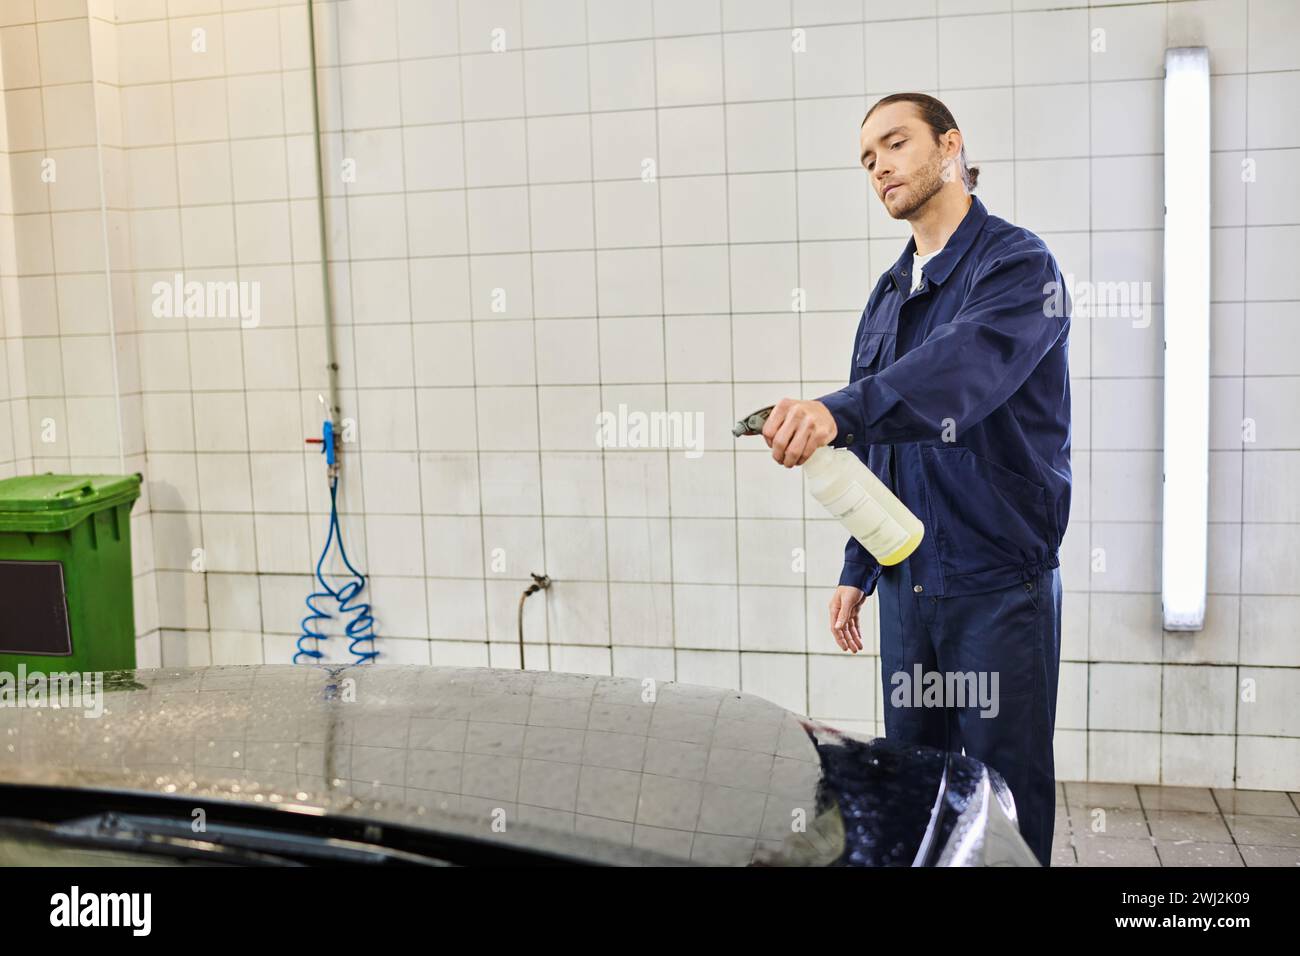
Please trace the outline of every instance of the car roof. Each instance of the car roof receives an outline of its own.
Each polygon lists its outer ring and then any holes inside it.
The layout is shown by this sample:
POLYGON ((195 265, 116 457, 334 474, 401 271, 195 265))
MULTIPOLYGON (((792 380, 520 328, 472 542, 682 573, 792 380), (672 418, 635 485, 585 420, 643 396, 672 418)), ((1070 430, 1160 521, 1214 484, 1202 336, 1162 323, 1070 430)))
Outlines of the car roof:
POLYGON ((839 812, 826 796, 815 734, 821 725, 749 693, 648 679, 482 668, 401 666, 251 665, 145 669, 104 674, 101 715, 84 706, 0 707, 0 782, 85 787, 250 802, 301 811, 389 821, 607 862, 745 864, 834 861, 842 849, 834 834, 839 812))

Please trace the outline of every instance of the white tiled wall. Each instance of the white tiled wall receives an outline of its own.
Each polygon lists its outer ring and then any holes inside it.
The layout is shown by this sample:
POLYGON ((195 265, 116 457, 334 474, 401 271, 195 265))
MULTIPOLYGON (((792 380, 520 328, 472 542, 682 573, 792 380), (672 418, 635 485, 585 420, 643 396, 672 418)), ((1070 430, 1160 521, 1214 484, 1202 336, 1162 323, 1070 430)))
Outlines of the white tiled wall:
MULTIPOLYGON (((131 326, 132 312, 122 225, 126 198, 121 185, 122 148, 113 76, 116 68, 103 21, 89 16, 85 2, 14 0, 0 6, 0 75, 3 79, 4 188, 0 190, 0 287, 4 318, 4 379, 0 394, 6 413, 0 426, 0 476, 38 472, 125 473, 145 471, 138 364, 132 343, 122 332, 131 326)), ((145 634, 156 629, 153 545, 147 493, 131 514, 137 627, 145 634)))
MULTIPOLYGON (((1061 778, 1296 789, 1300 784, 1297 522, 1300 196, 1291 173, 1300 145, 1291 116, 1300 86, 1299 8, 1286 0, 814 2, 739 0, 341 0, 316 3, 328 259, 335 302, 343 410, 357 439, 345 446, 340 497, 349 552, 368 573, 384 661, 515 665, 518 596, 535 570, 556 580, 524 612, 529 667, 660 677, 740 688, 851 729, 879 731, 878 659, 839 654, 823 623, 845 536, 760 445, 730 437, 734 418, 784 395, 820 396, 846 380, 851 333, 874 279, 898 256, 908 232, 881 211, 857 162, 857 124, 878 96, 909 87, 939 95, 961 123, 989 210, 1040 233, 1075 280, 1151 282, 1153 322, 1076 317, 1072 337, 1075 490, 1062 567, 1066 593, 1057 750, 1061 778), (1174 45, 1208 45, 1213 69, 1214 228, 1210 602, 1203 633, 1163 634, 1159 607, 1162 51, 1174 45), (702 414, 704 453, 596 446, 595 416, 618 408, 702 414)), ((302 0, 121 0, 93 3, 6 1, 0 34, 9 188, 0 192, 5 364, 0 474, 72 468, 144 470, 148 493, 136 510, 140 658, 172 664, 289 659, 327 521, 328 496, 319 457, 301 443, 320 426, 317 396, 326 386, 306 9, 302 0), (257 282, 263 307, 256 329, 229 319, 155 318, 150 287, 179 271, 189 278, 257 282), (36 187, 45 154, 104 180, 36 187), (36 421, 68 421, 65 446, 40 444, 36 421)))
POLYGON ((135 312, 134 343, 138 349, 156 543, 158 625, 148 651, 164 664, 289 660, 314 558, 325 537, 327 495, 322 481, 308 486, 304 440, 315 418, 316 394, 326 388, 306 4, 118 1, 112 31, 119 63, 135 312), (260 293, 260 315, 246 327, 236 317, 158 318, 149 307, 154 285, 179 273, 188 280, 247 283, 260 293))

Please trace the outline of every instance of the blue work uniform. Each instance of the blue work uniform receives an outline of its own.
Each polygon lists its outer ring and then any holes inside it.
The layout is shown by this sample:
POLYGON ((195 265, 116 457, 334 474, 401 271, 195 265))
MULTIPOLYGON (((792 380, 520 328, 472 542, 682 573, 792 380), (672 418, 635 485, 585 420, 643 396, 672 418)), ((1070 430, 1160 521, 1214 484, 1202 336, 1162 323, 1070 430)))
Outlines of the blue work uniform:
POLYGON ((1067 524, 1071 489, 1068 345, 1071 301, 1053 254, 1038 236, 991 214, 973 194, 966 215, 943 247, 925 266, 919 288, 910 289, 915 238, 874 287, 858 326, 849 386, 820 398, 838 424, 833 446, 850 448, 923 521, 926 534, 916 551, 900 564, 885 569, 854 537, 848 540, 840 583, 879 593, 882 672, 886 737, 964 751, 1002 773, 1016 800, 1022 833, 1044 866, 1049 862, 1056 800, 1052 744, 1059 663, 1061 607, 1059 548, 1067 524), (922 708, 892 705, 895 672, 911 674, 918 663, 927 671, 997 672, 999 708, 994 718, 973 707, 922 708))

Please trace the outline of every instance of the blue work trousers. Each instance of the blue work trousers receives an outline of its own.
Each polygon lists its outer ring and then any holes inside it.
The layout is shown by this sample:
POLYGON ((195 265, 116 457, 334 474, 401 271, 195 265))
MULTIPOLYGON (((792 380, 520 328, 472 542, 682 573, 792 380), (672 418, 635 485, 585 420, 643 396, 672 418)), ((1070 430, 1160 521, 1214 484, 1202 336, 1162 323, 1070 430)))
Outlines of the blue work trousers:
MULTIPOLYGON (((1015 800, 1021 834, 1044 867, 1050 865, 1055 813, 1055 786, 1053 740, 1059 670, 1062 594, 1059 568, 1045 569, 1010 587, 971 595, 933 597, 916 588, 906 561, 883 569, 878 586, 885 737, 891 740, 962 752, 996 770, 1004 778, 1015 800), (985 696, 967 693, 964 703, 949 692, 937 706, 916 705, 925 698, 913 691, 918 663, 921 673, 966 674, 966 689, 984 681, 985 696)), ((944 680, 943 687, 956 687, 958 682, 944 680)))

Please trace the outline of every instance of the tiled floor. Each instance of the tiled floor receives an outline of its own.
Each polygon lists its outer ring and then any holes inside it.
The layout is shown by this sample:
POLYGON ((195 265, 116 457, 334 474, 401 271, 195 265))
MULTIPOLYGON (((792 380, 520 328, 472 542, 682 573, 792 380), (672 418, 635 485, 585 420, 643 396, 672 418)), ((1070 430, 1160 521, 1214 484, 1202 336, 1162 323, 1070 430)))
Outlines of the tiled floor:
POLYGON ((1300 866, 1300 794, 1277 791, 1220 790, 1117 784, 1058 782, 1053 866, 1300 866))

